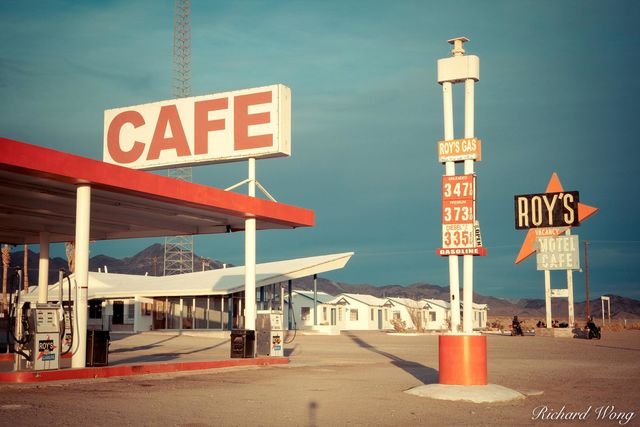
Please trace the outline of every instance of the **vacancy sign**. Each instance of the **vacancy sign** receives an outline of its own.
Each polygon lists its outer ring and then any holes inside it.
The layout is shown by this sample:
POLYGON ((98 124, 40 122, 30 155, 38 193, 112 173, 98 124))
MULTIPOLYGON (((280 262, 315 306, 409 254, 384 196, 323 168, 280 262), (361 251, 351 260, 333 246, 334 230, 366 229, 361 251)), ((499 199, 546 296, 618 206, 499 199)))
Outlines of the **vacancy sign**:
POLYGON ((481 161, 481 140, 476 138, 466 138, 464 139, 448 140, 438 141, 437 146, 439 163, 443 163, 451 161, 456 162, 467 160, 481 161))
POLYGON ((569 236, 546 237, 537 237, 537 243, 536 258, 538 271, 547 270, 577 270, 580 268, 579 251, 579 239, 577 235, 567 235, 569 236))
POLYGON ((465 175, 443 176, 442 181, 442 242, 443 248, 438 249, 437 253, 444 256, 449 255, 483 255, 487 253, 477 244, 476 233, 475 207, 476 189, 476 177, 473 173, 465 175))
POLYGON ((129 107, 104 110, 104 140, 103 161, 136 169, 155 169, 237 161, 249 158, 261 158, 287 156, 291 155, 291 90, 282 84, 195 97, 176 99, 129 107))

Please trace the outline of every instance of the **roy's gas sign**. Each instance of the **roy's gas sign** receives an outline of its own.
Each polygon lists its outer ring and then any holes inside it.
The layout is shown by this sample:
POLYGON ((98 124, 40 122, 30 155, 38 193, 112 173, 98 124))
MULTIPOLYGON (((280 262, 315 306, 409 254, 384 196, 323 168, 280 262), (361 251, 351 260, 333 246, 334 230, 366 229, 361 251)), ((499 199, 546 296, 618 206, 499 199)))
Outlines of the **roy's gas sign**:
POLYGON ((176 99, 129 107, 106 110, 104 116, 104 143, 103 158, 105 162, 138 169, 158 169, 171 167, 236 161, 248 158, 259 158, 289 156, 291 152, 291 90, 283 84, 194 97, 176 99))

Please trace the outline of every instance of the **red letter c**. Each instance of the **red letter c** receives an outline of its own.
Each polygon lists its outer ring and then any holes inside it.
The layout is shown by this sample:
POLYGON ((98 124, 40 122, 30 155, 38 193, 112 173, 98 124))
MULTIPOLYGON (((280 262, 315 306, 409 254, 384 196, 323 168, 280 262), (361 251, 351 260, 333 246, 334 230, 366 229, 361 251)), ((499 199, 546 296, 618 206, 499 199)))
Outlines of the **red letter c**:
POLYGON ((145 124, 144 119, 141 114, 136 111, 126 111, 117 115, 110 123, 107 134, 107 147, 110 155, 116 163, 125 164, 134 162, 141 156, 144 150, 145 144, 136 140, 129 151, 122 151, 120 144, 120 133, 121 129, 125 124, 130 123, 135 128, 139 127, 145 124))

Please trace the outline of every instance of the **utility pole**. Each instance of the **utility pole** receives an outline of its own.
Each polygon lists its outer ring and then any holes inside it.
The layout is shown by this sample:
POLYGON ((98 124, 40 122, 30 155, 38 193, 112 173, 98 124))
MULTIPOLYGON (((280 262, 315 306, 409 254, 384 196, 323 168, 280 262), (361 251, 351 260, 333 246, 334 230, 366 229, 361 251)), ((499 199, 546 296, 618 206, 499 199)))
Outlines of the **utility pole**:
POLYGON ((585 240, 583 243, 584 244, 585 264, 585 282, 586 288, 585 286, 586 292, 586 313, 588 319, 590 317, 590 313, 589 290, 589 276, 588 257, 588 253, 587 249, 588 245, 588 241, 585 240))
POLYGON ((156 276, 157 276, 157 266, 160 259, 160 257, 156 256, 154 256, 149 259, 151 260, 153 267, 153 275, 156 276))
MULTIPOLYGON (((173 83, 172 93, 174 98, 190 97, 192 93, 191 68, 191 36, 190 13, 190 0, 175 0, 174 7, 173 63, 173 83)), ((165 237, 164 268, 164 275, 172 275, 194 272, 193 257, 193 249, 194 241, 193 236, 183 236, 165 237)), ((168 169, 168 176, 177 179, 192 182, 192 167, 187 167, 168 169)))
POLYGON ((24 259, 23 263, 24 275, 24 289, 25 293, 28 292, 28 286, 29 281, 28 276, 28 246, 26 243, 24 246, 24 259))
POLYGON ((2 313, 4 314, 7 310, 8 306, 7 283, 8 270, 10 262, 10 250, 9 245, 5 244, 2 247, 2 263, 3 267, 2 278, 2 313))

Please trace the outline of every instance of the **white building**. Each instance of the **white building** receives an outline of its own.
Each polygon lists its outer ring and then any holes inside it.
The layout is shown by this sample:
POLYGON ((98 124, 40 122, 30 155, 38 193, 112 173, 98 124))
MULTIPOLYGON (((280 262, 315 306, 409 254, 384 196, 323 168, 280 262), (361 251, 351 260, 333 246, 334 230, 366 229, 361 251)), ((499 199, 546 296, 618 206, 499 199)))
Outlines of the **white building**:
POLYGON ((406 329, 412 329, 418 331, 426 329, 427 317, 426 315, 428 304, 425 300, 414 300, 409 298, 395 297, 388 298, 392 305, 391 310, 392 318, 401 322, 404 322, 406 329))
POLYGON ((424 299, 421 301, 425 302, 424 311, 424 326, 426 330, 433 331, 447 330, 449 328, 450 320, 450 303, 439 299, 424 299))
MULTIPOLYGON (((88 328, 120 331, 139 332, 153 330, 228 330, 244 327, 244 266, 169 276, 147 276, 89 272, 88 283, 89 316, 88 328)), ((344 253, 257 264, 256 269, 256 301, 258 310, 279 309, 282 293, 286 292, 290 281, 344 267, 354 253, 344 253)), ((49 286, 49 301, 59 301, 59 287, 57 283, 49 286)), ((37 286, 32 286, 25 300, 36 302, 38 295, 37 286)), ((67 298, 69 282, 75 283, 72 275, 69 280, 63 280, 63 299, 67 298)), ((76 290, 72 289, 73 301, 76 290)))
MULTIPOLYGON (((482 329, 486 328, 487 324, 488 312, 488 306, 485 304, 481 304, 473 303, 473 310, 472 308, 473 316, 473 329, 482 329)), ((461 310, 463 304, 461 301, 461 310)))
POLYGON ((285 324, 289 329, 308 330, 314 329, 329 332, 333 331, 337 332, 341 329, 342 323, 338 324, 338 308, 335 304, 329 303, 335 297, 324 292, 317 292, 302 290, 293 290, 291 298, 291 305, 289 305, 289 297, 285 295, 285 324))
POLYGON ((389 300, 375 297, 371 295, 361 294, 341 293, 332 300, 327 303, 337 305, 337 311, 338 323, 343 326, 343 330, 380 330, 393 329, 390 322, 392 305, 389 300))

